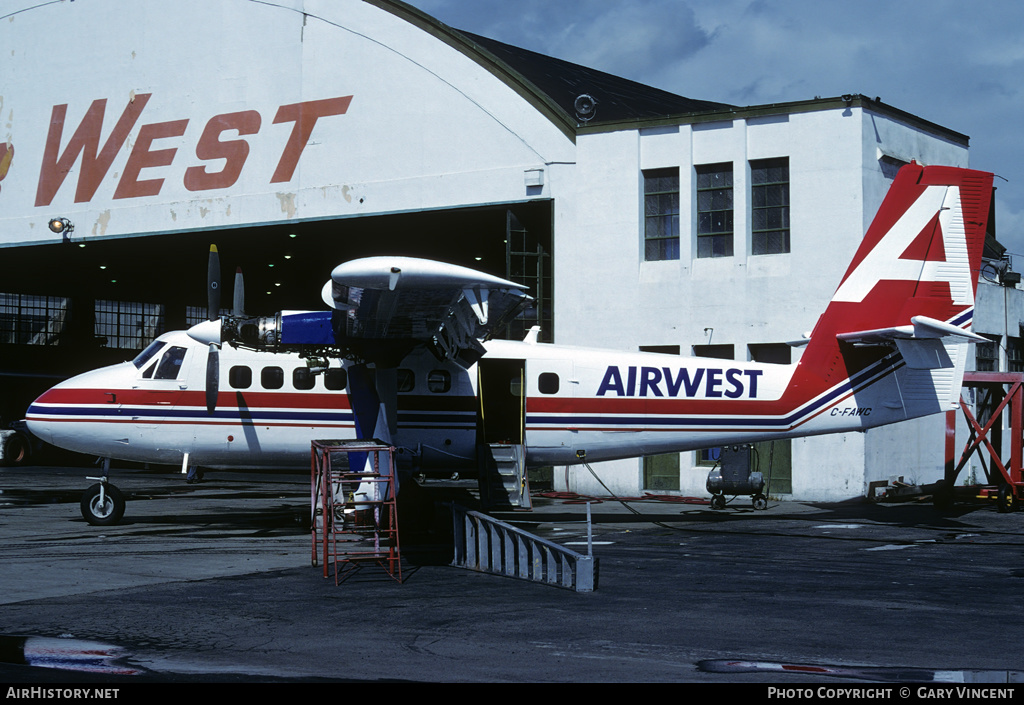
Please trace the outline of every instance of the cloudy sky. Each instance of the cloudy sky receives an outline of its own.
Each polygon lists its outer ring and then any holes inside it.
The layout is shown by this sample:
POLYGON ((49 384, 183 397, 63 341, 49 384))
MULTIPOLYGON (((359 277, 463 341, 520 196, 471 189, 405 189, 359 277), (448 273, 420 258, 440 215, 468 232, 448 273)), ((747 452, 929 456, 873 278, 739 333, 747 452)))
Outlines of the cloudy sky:
POLYGON ((1024 108, 1024 3, 1013 0, 984 0, 973 4, 959 0, 862 0, 858 2, 796 0, 406 0, 451 26, 638 81, 685 96, 740 105, 754 105, 857 93, 866 95, 971 137, 970 166, 998 174, 997 215, 998 237, 1014 255, 1015 270, 1024 270, 1024 108))

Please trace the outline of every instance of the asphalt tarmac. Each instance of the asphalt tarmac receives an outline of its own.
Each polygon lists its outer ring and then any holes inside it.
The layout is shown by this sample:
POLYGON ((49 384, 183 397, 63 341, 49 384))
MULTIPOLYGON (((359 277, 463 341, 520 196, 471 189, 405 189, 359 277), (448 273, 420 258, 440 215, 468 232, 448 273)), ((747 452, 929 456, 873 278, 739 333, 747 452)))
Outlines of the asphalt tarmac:
MULTIPOLYGON (((364 567, 339 586, 310 563, 309 474, 262 472, 211 473, 197 486, 168 470, 113 470, 112 479, 129 499, 124 521, 116 527, 91 527, 80 516, 79 499, 91 470, 76 468, 0 468, 0 683, 377 682, 731 682, 788 686, 799 683, 1021 683, 1024 679, 1017 614, 1024 588, 1024 513, 1000 514, 993 505, 958 505, 942 514, 929 504, 808 504, 772 501, 766 511, 754 511, 742 497, 720 512, 706 505, 648 501, 591 504, 599 581, 597 591, 581 593, 451 567, 444 508, 402 533, 403 583, 374 566, 364 567)), ((585 505, 536 496, 534 511, 503 518, 585 553, 585 505)))

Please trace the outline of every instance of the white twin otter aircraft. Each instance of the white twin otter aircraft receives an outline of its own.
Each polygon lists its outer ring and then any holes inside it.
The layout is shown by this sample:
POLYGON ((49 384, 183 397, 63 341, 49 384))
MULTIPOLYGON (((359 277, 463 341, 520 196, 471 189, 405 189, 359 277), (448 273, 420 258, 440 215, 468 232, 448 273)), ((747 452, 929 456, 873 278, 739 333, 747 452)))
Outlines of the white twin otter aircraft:
MULTIPOLYGON (((272 317, 227 316, 161 336, 134 360, 79 375, 48 390, 29 407, 29 430, 54 446, 107 458, 208 468, 309 467, 312 439, 378 439, 398 449, 399 472, 478 472, 499 445, 517 447, 522 467, 566 465, 810 435, 855 431, 957 408, 969 342, 986 340, 970 331, 992 192, 991 173, 911 163, 898 174, 829 305, 819 319, 798 362, 784 365, 561 346, 536 342, 535 331, 522 342, 489 339, 532 301, 521 285, 463 267, 404 257, 371 257, 338 265, 322 292, 328 312, 282 312, 272 317)), ((125 509, 122 496, 105 478, 83 497, 83 513, 92 524, 117 523, 125 509)))

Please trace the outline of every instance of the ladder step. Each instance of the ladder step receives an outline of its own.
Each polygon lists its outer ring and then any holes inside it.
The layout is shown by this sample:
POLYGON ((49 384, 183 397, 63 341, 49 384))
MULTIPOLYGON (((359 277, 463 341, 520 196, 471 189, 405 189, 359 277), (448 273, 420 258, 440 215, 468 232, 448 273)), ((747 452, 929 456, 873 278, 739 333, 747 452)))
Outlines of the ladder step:
POLYGON ((525 446, 517 444, 496 444, 481 446, 481 468, 480 477, 481 497, 487 507, 531 508, 525 459, 525 446))

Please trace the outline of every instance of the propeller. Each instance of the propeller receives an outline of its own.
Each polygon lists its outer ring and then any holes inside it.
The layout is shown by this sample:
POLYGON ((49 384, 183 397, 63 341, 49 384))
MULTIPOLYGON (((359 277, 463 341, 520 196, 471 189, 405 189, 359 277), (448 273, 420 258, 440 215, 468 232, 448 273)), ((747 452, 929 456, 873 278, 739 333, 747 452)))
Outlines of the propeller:
POLYGON ((232 316, 239 318, 244 317, 244 282, 241 267, 237 267, 234 280, 233 301, 233 305, 232 316))
MULTIPOLYGON (((220 266, 219 255, 216 245, 211 244, 209 254, 207 283, 208 305, 208 322, 219 322, 220 308, 220 266)), ((206 405, 208 414, 212 415, 215 409, 219 390, 219 379, 220 365, 219 361, 220 333, 218 325, 216 341, 210 340, 207 359, 206 378, 206 405)))
MULTIPOLYGON (((207 412, 212 415, 215 410, 219 391, 220 371, 219 353, 223 338, 224 323, 220 315, 221 284, 219 255, 216 245, 211 245, 209 254, 207 280, 208 308, 207 320, 191 327, 188 331, 188 335, 195 340, 208 345, 208 350, 205 387, 207 412)), ((228 318, 240 319, 244 316, 244 283, 241 268, 237 266, 234 282, 232 315, 228 318)), ((229 319, 229 326, 234 324, 229 319)))
POLYGON ((215 409, 219 390, 219 374, 220 370, 219 355, 219 345, 210 342, 207 359, 206 380, 206 404, 208 414, 212 415, 215 409))
POLYGON ((220 268, 219 254, 216 245, 211 245, 209 254, 207 282, 208 306, 208 320, 212 321, 219 318, 220 304, 220 277, 221 273, 220 268))

